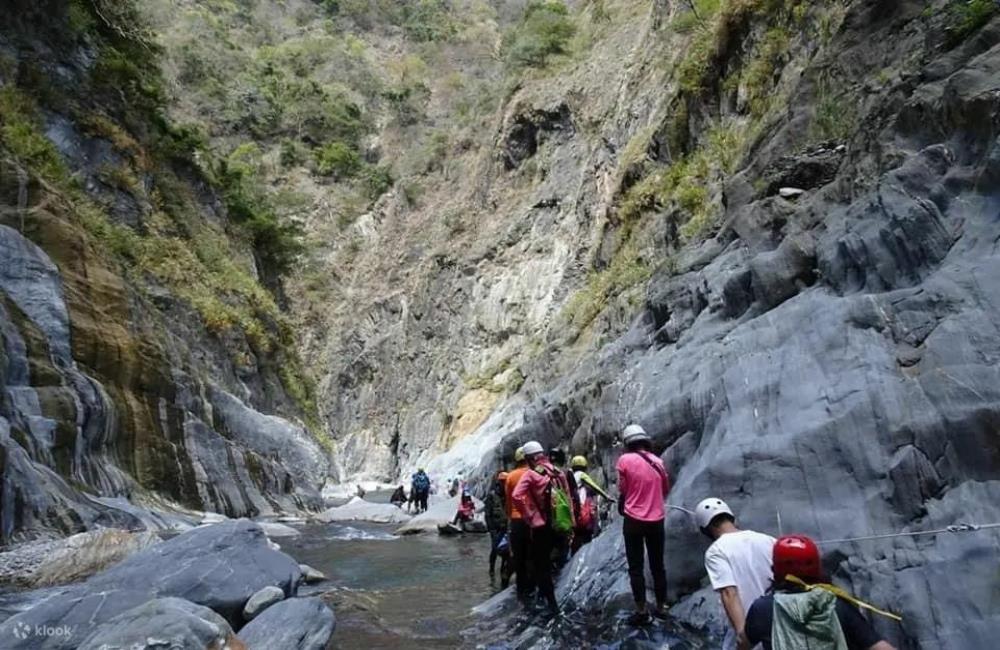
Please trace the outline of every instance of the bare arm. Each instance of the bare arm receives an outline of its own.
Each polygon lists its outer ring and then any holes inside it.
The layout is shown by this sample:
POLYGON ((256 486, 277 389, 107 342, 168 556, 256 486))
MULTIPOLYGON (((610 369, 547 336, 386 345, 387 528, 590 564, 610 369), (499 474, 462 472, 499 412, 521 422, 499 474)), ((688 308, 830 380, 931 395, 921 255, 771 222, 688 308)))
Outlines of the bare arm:
POLYGON ((724 610, 734 630, 739 634, 743 631, 745 623, 745 614, 743 606, 738 590, 735 586, 729 586, 718 590, 724 610))

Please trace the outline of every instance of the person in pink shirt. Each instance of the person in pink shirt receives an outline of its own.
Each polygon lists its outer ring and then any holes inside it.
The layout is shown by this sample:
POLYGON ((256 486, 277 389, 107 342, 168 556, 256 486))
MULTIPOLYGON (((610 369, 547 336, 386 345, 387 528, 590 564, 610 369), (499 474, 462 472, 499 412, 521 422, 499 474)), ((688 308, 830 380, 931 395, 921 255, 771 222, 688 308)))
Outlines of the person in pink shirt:
POLYGON ((540 593, 546 601, 551 615, 558 615, 558 604, 556 599, 552 574, 553 570, 552 554, 555 541, 555 534, 549 520, 549 514, 551 510, 549 484, 552 482, 569 494, 569 487, 562 471, 555 468, 545 455, 542 447, 538 442, 532 441, 523 446, 525 457, 531 469, 523 474, 512 494, 512 499, 515 505, 522 514, 530 529, 530 555, 533 566, 534 578, 540 593))
POLYGON ((636 609, 630 620, 634 625, 644 625, 651 622, 647 610, 643 550, 648 554, 656 604, 653 615, 663 617, 666 610, 666 577, 664 564, 665 518, 664 501, 669 493, 670 485, 668 474, 660 458, 653 454, 649 436, 641 426, 633 423, 624 429, 623 438, 626 450, 617 463, 619 498, 619 511, 623 518, 623 531, 630 582, 636 609))

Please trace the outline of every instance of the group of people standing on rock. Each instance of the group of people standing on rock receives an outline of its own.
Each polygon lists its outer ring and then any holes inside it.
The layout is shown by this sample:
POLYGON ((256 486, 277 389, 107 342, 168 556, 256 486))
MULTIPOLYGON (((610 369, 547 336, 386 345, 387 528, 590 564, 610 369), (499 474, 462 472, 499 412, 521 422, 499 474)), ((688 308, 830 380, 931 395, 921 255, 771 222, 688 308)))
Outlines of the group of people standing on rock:
MULTIPOLYGON (((712 588, 718 593, 728 624, 724 650, 821 648, 825 650, 894 650, 861 614, 858 606, 894 618, 827 583, 817 543, 803 535, 772 536, 738 527, 734 512, 723 500, 713 497, 702 500, 691 514, 701 532, 713 541, 705 553, 705 566, 712 588)), ((514 470, 499 472, 486 501, 486 518, 493 545, 489 574, 494 575, 496 558, 509 549, 510 561, 500 562, 504 587, 514 573, 517 596, 528 609, 533 609, 532 595, 537 590, 550 614, 559 614, 554 588, 554 573, 598 532, 598 500, 615 501, 586 474, 587 459, 574 456, 569 470, 560 469, 566 457, 556 450, 546 454, 541 444, 531 441, 516 450, 514 470)), ((670 477, 661 459, 653 453, 651 438, 640 425, 630 424, 622 433, 624 452, 616 463, 619 497, 617 501, 635 610, 629 621, 634 625, 649 625, 653 617, 664 618, 668 609, 665 564, 665 503, 670 491, 670 477), (655 605, 648 605, 645 579, 646 557, 649 562, 655 605)))
POLYGON ((499 472, 484 502, 486 524, 491 536, 490 575, 494 576, 497 557, 501 558, 501 583, 505 588, 514 575, 517 595, 527 608, 534 608, 533 597, 537 591, 549 613, 558 614, 553 577, 579 549, 597 534, 600 524, 601 498, 610 503, 614 500, 587 474, 587 459, 581 455, 573 457, 568 468, 564 468, 567 455, 557 448, 546 452, 540 443, 531 441, 518 448, 514 455, 515 466, 512 470, 499 472))

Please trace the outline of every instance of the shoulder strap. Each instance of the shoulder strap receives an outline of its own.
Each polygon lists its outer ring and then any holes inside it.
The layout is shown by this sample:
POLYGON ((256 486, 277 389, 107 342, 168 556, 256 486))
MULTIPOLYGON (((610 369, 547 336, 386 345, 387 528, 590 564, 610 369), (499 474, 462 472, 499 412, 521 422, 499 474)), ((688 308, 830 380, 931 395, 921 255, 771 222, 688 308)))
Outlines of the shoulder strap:
POLYGON ((661 465, 654 462, 648 457, 644 451, 636 451, 635 453, 641 457, 645 461, 659 474, 666 477, 666 472, 665 468, 661 465))

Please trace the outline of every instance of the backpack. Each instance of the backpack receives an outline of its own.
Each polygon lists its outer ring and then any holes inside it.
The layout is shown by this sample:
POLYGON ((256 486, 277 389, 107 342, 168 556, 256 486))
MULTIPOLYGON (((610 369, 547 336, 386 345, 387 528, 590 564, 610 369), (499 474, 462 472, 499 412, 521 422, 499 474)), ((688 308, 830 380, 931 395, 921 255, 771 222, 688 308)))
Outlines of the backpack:
POLYGON ((560 474, 550 475, 545 469, 535 469, 538 473, 548 477, 549 481, 546 489, 548 505, 547 509, 541 508, 546 514, 547 522, 556 534, 567 535, 572 532, 574 524, 572 500, 562 485, 556 484, 556 478, 560 474))
POLYGON ((799 650, 805 648, 820 650, 847 650, 848 646, 836 612, 837 597, 827 591, 818 589, 802 593, 775 594, 773 605, 772 644, 774 650, 799 650))
POLYGON ((594 526, 595 520, 595 507, 594 500, 588 496, 580 505, 579 514, 577 518, 576 527, 582 530, 589 530, 594 526))
POLYGON ((412 482, 413 489, 421 492, 429 489, 430 485, 429 477, 424 473, 419 473, 414 475, 412 482))

